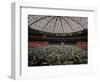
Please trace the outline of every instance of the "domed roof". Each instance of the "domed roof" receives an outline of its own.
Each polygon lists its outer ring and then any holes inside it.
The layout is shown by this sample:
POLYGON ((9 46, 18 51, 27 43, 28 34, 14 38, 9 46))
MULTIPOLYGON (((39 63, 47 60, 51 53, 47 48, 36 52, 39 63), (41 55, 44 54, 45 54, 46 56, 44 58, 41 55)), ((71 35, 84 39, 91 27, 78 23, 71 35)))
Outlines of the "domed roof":
POLYGON ((53 33, 70 33, 74 32, 81 31, 88 28, 88 24, 87 26, 88 22, 88 18, 86 17, 78 17, 64 16, 52 16, 38 15, 28 15, 28 24, 30 27, 30 28, 41 31, 53 33))

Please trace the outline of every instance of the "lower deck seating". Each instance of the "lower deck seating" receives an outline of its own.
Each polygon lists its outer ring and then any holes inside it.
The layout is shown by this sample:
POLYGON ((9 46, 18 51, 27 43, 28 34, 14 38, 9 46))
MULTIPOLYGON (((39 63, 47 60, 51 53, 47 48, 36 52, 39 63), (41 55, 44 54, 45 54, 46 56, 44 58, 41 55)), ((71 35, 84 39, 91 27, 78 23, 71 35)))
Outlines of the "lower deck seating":
POLYGON ((83 48, 78 48, 77 46, 73 45, 48 45, 44 46, 40 46, 32 48, 29 48, 28 51, 28 66, 38 66, 53 65, 66 65, 81 64, 87 64, 88 62, 87 50, 81 49, 83 48))

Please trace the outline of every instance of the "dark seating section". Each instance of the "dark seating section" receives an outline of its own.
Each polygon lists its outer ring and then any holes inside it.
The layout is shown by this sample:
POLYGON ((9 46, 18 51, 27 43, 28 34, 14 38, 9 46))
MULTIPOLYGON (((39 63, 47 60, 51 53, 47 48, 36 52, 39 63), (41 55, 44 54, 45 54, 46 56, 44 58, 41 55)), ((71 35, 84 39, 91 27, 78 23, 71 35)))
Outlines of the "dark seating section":
POLYGON ((66 65, 81 64, 86 64, 88 63, 87 58, 87 50, 85 50, 81 48, 79 48, 74 45, 46 45, 48 46, 43 46, 31 48, 28 49, 28 66, 39 66, 54 65, 66 65))

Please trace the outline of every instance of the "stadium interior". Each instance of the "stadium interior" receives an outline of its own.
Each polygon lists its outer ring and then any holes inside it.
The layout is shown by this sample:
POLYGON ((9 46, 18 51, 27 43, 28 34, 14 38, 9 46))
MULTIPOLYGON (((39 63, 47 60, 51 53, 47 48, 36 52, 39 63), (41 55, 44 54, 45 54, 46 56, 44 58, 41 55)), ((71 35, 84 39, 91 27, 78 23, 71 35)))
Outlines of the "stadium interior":
POLYGON ((33 15, 29 15, 28 18, 28 66, 39 66, 56 65, 66 65, 87 64, 88 62, 88 38, 87 17, 71 17, 53 16, 49 16, 33 15))

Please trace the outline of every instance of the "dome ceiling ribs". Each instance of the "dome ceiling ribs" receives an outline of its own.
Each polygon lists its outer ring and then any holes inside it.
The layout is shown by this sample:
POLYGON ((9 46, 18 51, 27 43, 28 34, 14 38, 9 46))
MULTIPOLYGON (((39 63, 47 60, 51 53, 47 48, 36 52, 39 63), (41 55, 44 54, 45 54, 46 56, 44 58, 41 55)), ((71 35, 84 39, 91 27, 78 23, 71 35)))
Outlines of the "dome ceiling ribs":
POLYGON ((34 24, 35 23, 39 22, 41 20, 48 18, 50 16, 44 16, 46 17, 42 17, 39 19, 30 24, 30 26, 34 24))
POLYGON ((87 26, 88 22, 88 18, 86 17, 81 17, 67 16, 51 16, 37 15, 29 15, 28 20, 29 20, 28 23, 29 27, 33 29, 42 31, 46 32, 57 33, 71 33, 81 31, 86 29, 87 31, 88 27, 87 26))
POLYGON ((55 29, 57 22, 57 16, 54 24, 53 33, 55 30, 55 29))
POLYGON ((61 26, 64 33, 64 27, 63 26, 61 16, 59 19, 61 23, 61 26))
POLYGON ((72 31, 73 33, 74 31, 74 30, 68 21, 63 17, 61 18, 68 24, 72 31))
POLYGON ((43 32, 46 27, 55 17, 52 17, 46 24, 42 29, 43 32))
POLYGON ((75 20, 70 17, 65 17, 69 19, 70 19, 70 20, 75 22, 80 25, 84 30, 85 28, 85 27, 75 20))

